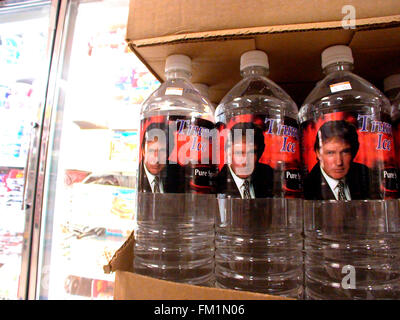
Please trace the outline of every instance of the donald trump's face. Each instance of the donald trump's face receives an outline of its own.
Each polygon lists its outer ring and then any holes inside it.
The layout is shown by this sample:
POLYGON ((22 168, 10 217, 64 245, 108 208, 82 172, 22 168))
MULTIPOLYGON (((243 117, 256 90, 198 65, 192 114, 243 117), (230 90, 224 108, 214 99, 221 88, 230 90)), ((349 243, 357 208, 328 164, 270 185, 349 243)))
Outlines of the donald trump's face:
POLYGON ((153 175, 157 175, 164 169, 165 165, 165 158, 166 150, 165 146, 163 146, 157 138, 153 141, 147 141, 145 145, 144 154, 144 163, 148 171, 153 175))
POLYGON ((253 143, 246 144, 246 139, 241 139, 243 140, 237 142, 232 145, 232 159, 231 168, 233 171, 239 178, 244 179, 248 178, 253 172, 257 161, 257 145, 253 143))
POLYGON ((322 144, 322 145, 316 152, 321 167, 325 172, 329 176, 334 179, 339 180, 345 177, 349 171, 352 159, 351 145, 347 142, 341 139, 337 138, 331 138, 322 144))

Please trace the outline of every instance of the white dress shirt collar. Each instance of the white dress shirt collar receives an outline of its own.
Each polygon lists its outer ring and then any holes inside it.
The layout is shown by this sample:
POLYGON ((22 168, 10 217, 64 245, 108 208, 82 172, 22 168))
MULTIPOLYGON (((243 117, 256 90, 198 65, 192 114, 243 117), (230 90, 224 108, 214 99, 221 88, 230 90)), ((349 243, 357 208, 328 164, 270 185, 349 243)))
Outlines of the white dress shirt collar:
POLYGON ((243 185, 246 180, 249 182, 249 189, 251 198, 253 199, 255 198, 255 194, 253 186, 250 179, 250 175, 248 178, 244 179, 241 178, 236 175, 233 171, 230 166, 228 166, 232 176, 238 189, 240 193, 242 198, 243 198, 243 196, 244 190, 243 185))
POLYGON ((338 185, 339 181, 342 181, 344 184, 344 189, 345 195, 347 200, 351 200, 350 191, 348 186, 344 179, 338 180, 331 177, 327 175, 323 168, 320 165, 320 167, 322 174, 327 182, 334 195, 337 201, 339 196, 339 192, 338 185))
MULTIPOLYGON (((152 190, 153 193, 154 191, 154 185, 155 175, 151 174, 147 169, 146 165, 144 165, 144 167, 146 174, 148 180, 152 190)), ((160 193, 164 193, 162 181, 159 178, 159 183, 160 193)))

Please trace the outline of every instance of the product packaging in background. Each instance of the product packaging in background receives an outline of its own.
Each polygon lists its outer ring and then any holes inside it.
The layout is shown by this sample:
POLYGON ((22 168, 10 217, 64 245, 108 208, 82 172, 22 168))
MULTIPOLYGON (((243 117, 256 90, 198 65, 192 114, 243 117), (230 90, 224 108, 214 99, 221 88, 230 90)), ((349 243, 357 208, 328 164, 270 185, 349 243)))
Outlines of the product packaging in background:
POLYGON ((134 163, 137 163, 139 154, 138 147, 138 131, 118 130, 114 130, 113 135, 111 141, 111 145, 110 160, 122 161, 134 163))

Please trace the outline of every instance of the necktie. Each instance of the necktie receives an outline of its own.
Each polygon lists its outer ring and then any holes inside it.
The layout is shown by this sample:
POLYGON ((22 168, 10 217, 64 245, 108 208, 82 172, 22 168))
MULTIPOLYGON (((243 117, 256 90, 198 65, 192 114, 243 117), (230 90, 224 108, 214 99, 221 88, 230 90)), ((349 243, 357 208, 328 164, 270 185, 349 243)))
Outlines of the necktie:
POLYGON ((338 193, 338 200, 347 200, 344 190, 344 186, 345 186, 343 181, 339 181, 338 185, 337 183, 338 193))
POLYGON ((153 193, 160 193, 159 177, 157 176, 156 175, 153 181, 153 193))
POLYGON ((243 190, 243 199, 251 199, 250 191, 249 186, 249 181, 247 180, 245 180, 242 186, 243 190))

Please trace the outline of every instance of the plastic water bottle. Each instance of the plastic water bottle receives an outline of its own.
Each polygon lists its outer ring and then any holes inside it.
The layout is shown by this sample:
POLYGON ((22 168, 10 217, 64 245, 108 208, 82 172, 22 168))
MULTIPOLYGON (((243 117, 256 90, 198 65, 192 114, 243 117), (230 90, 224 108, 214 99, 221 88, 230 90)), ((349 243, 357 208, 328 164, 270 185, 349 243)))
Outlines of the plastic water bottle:
POLYGON ((250 198, 277 197, 302 197, 302 189, 300 172, 301 168, 299 138, 298 123, 297 119, 298 109, 295 103, 288 94, 268 77, 269 71, 269 63, 267 54, 259 50, 253 50, 245 53, 241 56, 240 69, 243 79, 232 88, 221 101, 216 110, 215 115, 217 126, 221 132, 225 129, 225 134, 221 133, 221 137, 225 138, 224 149, 225 153, 224 158, 226 162, 221 162, 219 180, 218 193, 223 194, 227 197, 243 197, 243 190, 237 190, 237 184, 233 183, 237 177, 250 178, 250 198), (252 134, 253 137, 248 136, 247 145, 243 143, 247 139, 246 134, 252 134), (250 158, 245 153, 245 147, 250 158))
POLYGON ((400 74, 394 74, 384 79, 384 92, 390 101, 392 105, 392 113, 393 131, 395 147, 396 157, 398 167, 400 167, 400 74))
POLYGON ((299 199, 284 199, 301 197, 300 152, 298 137, 297 107, 293 100, 276 84, 268 78, 269 67, 268 56, 264 51, 255 50, 244 53, 241 57, 240 71, 243 79, 231 89, 221 101, 216 110, 216 119, 221 139, 221 149, 224 154, 223 161, 219 167, 218 182, 219 212, 216 222, 216 245, 215 262, 216 286, 223 288, 252 291, 298 298, 302 296, 302 219, 301 203, 299 199))
POLYGON ((304 195, 306 199, 315 200, 356 200, 397 198, 397 169, 392 129, 390 101, 375 87, 367 81, 352 72, 354 60, 351 49, 346 46, 339 45, 326 48, 322 54, 322 67, 326 76, 309 94, 299 112, 302 142, 302 153, 304 165, 304 195))
MULTIPOLYGON (((210 89, 208 85, 203 83, 193 83, 194 86, 199 92, 202 96, 211 101, 210 97, 209 90, 210 89)), ((211 102, 211 103, 215 109, 218 106, 215 103, 211 102)))
POLYGON ((400 90, 400 74, 394 74, 390 76, 389 76, 384 79, 384 92, 387 98, 392 102, 396 99, 399 98, 400 90))
POLYGON ((350 47, 340 45, 327 48, 322 52, 322 67, 326 76, 309 94, 299 112, 300 125, 302 132, 302 147, 304 166, 304 194, 307 199, 304 203, 305 229, 305 296, 309 299, 354 299, 389 298, 391 289, 398 298, 399 239, 398 200, 384 200, 397 197, 397 169, 395 158, 389 100, 374 86, 352 72, 354 61, 350 47))
POLYGON ((202 96, 208 99, 210 99, 209 94, 209 86, 207 84, 201 83, 193 83, 193 85, 199 92, 202 96))
POLYGON ((399 206, 400 202, 396 199, 389 200, 363 200, 341 201, 304 201, 305 219, 304 223, 305 243, 305 295, 307 299, 329 300, 336 299, 363 299, 400 299, 400 225, 399 206))
POLYGON ((208 99, 202 97, 190 82, 191 70, 191 59, 184 55, 173 55, 166 58, 166 80, 143 104, 141 112, 140 157, 138 179, 138 202, 137 227, 134 257, 134 269, 136 273, 166 280, 201 285, 213 285, 213 276, 215 195, 210 195, 215 191, 214 184, 215 167, 209 157, 212 147, 211 135, 214 128, 214 110, 208 99))

